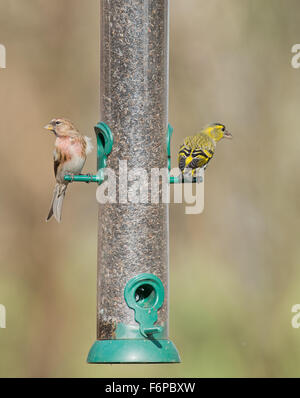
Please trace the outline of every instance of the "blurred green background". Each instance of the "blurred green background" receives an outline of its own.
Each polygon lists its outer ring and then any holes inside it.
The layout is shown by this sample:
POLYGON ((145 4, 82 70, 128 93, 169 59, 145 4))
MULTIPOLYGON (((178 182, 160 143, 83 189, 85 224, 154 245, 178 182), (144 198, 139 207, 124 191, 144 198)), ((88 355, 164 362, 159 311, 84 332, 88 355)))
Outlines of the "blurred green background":
MULTIPOLYGON (((7 308, 7 329, 0 329, 0 377, 264 377, 298 377, 300 373, 300 329, 293 329, 291 307, 300 301, 300 244, 299 130, 300 122, 299 101, 300 71, 291 67, 291 46, 300 42, 299 0, 171 0, 170 73, 170 121, 176 130, 172 147, 174 154, 185 135, 193 134, 203 125, 212 121, 223 121, 234 135, 234 140, 219 143, 215 159, 206 172, 205 213, 198 216, 185 216, 183 205, 171 205, 170 214, 170 336, 180 350, 182 365, 106 365, 92 366, 84 363, 96 333, 96 278, 97 208, 94 185, 73 184, 66 199, 63 224, 44 223, 50 202, 54 181, 52 166, 53 137, 41 128, 53 117, 64 116, 75 121, 81 131, 93 137, 92 127, 99 119, 99 0, 0 0, 0 42, 7 47, 7 69, 0 71, 1 190, 0 199, 0 302, 7 308)), ((91 155, 85 170, 94 170, 95 160, 91 155)))

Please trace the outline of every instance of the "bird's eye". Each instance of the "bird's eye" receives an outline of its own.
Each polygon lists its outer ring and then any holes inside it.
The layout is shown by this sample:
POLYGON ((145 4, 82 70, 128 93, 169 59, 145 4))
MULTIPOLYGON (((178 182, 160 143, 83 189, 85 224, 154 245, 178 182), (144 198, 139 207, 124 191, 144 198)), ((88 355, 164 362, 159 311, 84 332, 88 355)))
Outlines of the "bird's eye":
POLYGON ((56 121, 56 125, 58 125, 62 123, 60 121, 56 121))
POLYGON ((225 132, 225 126, 223 126, 222 129, 223 132, 225 132))

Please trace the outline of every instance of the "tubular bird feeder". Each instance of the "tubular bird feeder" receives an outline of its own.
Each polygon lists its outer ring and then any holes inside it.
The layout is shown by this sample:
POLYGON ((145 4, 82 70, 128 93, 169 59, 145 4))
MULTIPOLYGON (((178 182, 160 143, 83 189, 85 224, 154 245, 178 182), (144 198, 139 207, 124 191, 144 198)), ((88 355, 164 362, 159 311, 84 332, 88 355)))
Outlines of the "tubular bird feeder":
MULTIPOLYGON (((179 357, 175 347, 168 337, 168 204, 156 204, 108 203, 99 206, 98 278, 97 340, 91 349, 88 358, 88 363, 128 363, 179 362, 179 357)), ((113 149, 106 164, 119 175, 119 160, 126 159, 129 168, 142 167, 150 173, 152 168, 163 168, 167 166, 166 134, 168 119, 168 73, 169 7, 168 0, 101 0, 101 116, 104 123, 111 129, 114 139, 113 149)))
MULTIPOLYGON (((67 181, 104 183, 104 167, 110 167, 118 177, 119 169, 119 160, 127 160, 129 168, 141 167, 149 173, 155 168, 171 170, 170 143, 173 129, 168 123, 168 72, 169 50, 169 0, 101 0, 101 117, 103 121, 94 128, 97 138, 97 175, 64 176, 67 181)), ((97 325, 97 338, 88 355, 88 363, 174 363, 181 362, 176 348, 169 339, 168 320, 169 250, 169 221, 168 204, 162 202, 153 204, 149 203, 108 203, 99 205, 97 325)), ((171 177, 169 172, 169 183, 202 182, 195 177, 190 181, 184 181, 179 177, 171 177)), ((117 193, 121 190, 119 182, 117 193)))

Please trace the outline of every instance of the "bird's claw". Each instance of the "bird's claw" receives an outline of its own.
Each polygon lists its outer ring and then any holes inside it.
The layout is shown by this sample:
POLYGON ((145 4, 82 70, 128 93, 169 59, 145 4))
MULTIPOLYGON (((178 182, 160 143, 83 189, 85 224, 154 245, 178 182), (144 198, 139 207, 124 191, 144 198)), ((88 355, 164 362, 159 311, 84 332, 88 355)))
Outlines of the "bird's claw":
POLYGON ((64 176, 66 177, 70 177, 70 179, 69 183, 75 182, 74 181, 74 179, 75 175, 71 173, 69 173, 64 176))
POLYGON ((88 184, 92 182, 92 174, 88 173, 85 175, 87 176, 91 179, 90 180, 85 182, 88 184))

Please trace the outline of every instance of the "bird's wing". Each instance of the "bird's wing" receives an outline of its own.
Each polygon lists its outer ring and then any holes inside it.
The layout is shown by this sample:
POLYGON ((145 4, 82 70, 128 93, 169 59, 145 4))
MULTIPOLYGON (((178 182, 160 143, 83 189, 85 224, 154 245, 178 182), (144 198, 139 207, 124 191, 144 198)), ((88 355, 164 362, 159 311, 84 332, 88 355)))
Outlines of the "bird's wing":
POLYGON ((61 153, 59 149, 57 148, 56 147, 53 154, 54 162, 54 169, 55 177, 57 176, 58 168, 61 162, 61 153))
POLYGON ((186 159, 191 155, 192 147, 192 138, 194 137, 187 137, 184 142, 184 143, 180 148, 178 156, 178 159, 179 169, 183 172, 185 168, 186 163, 186 159))
POLYGON ((205 167, 206 168, 209 162, 212 158, 214 154, 215 146, 213 142, 206 134, 201 133, 197 135, 193 138, 192 148, 193 146, 192 155, 193 159, 191 163, 190 162, 189 167, 193 169, 197 168, 201 168, 205 167))
POLYGON ((179 151, 178 161, 180 170, 183 171, 186 167, 186 161, 188 157, 192 157, 192 160, 188 163, 188 168, 194 169, 206 167, 213 156, 215 147, 211 139, 205 134, 199 133, 198 135, 191 137, 187 137, 179 151))

